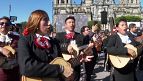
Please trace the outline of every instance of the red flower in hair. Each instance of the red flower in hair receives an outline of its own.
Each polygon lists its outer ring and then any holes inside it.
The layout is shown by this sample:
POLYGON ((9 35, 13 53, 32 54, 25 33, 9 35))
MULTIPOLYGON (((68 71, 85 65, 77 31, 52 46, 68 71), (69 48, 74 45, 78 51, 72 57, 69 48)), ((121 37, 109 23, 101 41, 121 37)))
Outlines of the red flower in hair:
POLYGON ((37 47, 40 48, 50 48, 51 46, 48 39, 44 37, 38 37, 36 38, 35 38, 34 42, 37 47))
POLYGON ((22 34, 25 36, 27 36, 29 34, 28 29, 29 28, 25 28, 22 34))
POLYGON ((74 33, 69 33, 65 35, 65 38, 69 40, 73 39, 74 37, 74 33))

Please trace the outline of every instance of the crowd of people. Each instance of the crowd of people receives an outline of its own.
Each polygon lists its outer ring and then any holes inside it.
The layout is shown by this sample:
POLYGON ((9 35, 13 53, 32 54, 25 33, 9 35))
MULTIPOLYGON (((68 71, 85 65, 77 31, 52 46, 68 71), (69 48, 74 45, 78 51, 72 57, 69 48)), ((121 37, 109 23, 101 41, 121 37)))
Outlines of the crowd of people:
POLYGON ((138 30, 135 23, 131 23, 128 28, 127 21, 122 19, 116 24, 115 31, 101 30, 101 25, 96 21, 93 22, 91 29, 87 26, 83 26, 80 32, 75 32, 75 22, 79 22, 72 16, 68 16, 65 20, 64 28, 65 32, 51 32, 51 25, 48 14, 43 10, 34 10, 30 15, 28 20, 26 24, 23 28, 22 32, 19 30, 17 25, 13 26, 8 17, 4 17, 0 18, 0 81, 40 81, 38 80, 45 81, 79 81, 81 76, 80 77, 81 65, 84 67, 86 76, 84 81, 90 81, 93 73, 94 67, 97 63, 98 57, 102 50, 105 55, 105 59, 104 68, 108 65, 108 69, 111 73, 111 77, 113 78, 113 81, 137 81, 136 75, 136 69, 138 68, 143 71, 143 46, 142 48, 143 42, 143 31, 137 32, 138 30), (116 67, 112 62, 110 55, 113 56, 125 57, 131 58, 124 67, 120 68, 116 67), (135 50, 125 46, 129 44, 137 50, 135 50), (139 67, 136 66, 139 65, 139 67))

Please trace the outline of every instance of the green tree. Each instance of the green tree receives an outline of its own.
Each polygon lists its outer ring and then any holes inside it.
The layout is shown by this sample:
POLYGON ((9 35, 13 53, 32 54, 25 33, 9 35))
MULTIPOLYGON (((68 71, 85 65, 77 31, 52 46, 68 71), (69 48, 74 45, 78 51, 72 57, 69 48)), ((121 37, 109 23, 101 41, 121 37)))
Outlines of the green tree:
POLYGON ((126 19, 128 23, 129 22, 139 22, 143 19, 141 17, 137 16, 122 16, 120 17, 119 17, 115 19, 115 23, 116 23, 121 19, 126 19))
MULTIPOLYGON (((94 25, 94 21, 92 20, 90 21, 88 21, 88 26, 91 30, 93 23, 94 25)), ((97 21, 98 22, 98 26, 101 27, 101 22, 97 21)))
POLYGON ((89 21, 88 22, 88 26, 91 30, 93 24, 93 20, 89 21))

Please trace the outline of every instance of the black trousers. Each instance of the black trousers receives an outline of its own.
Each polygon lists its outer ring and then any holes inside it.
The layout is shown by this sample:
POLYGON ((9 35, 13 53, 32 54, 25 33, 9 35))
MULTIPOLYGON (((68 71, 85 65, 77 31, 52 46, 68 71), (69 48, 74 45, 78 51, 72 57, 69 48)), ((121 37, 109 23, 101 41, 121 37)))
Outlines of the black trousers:
POLYGON ((91 80, 91 76, 93 72, 95 64, 96 64, 96 60, 95 59, 89 62, 85 62, 85 66, 86 74, 87 78, 86 76, 86 81, 90 81, 91 80))

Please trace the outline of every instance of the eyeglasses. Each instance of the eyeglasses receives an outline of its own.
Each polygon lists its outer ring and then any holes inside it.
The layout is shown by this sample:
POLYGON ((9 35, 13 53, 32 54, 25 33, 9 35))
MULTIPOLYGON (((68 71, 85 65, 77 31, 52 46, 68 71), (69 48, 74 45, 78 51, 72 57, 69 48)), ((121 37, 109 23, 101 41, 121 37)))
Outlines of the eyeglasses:
POLYGON ((4 25, 5 23, 5 26, 10 26, 10 23, 8 22, 0 22, 0 25, 4 25))

